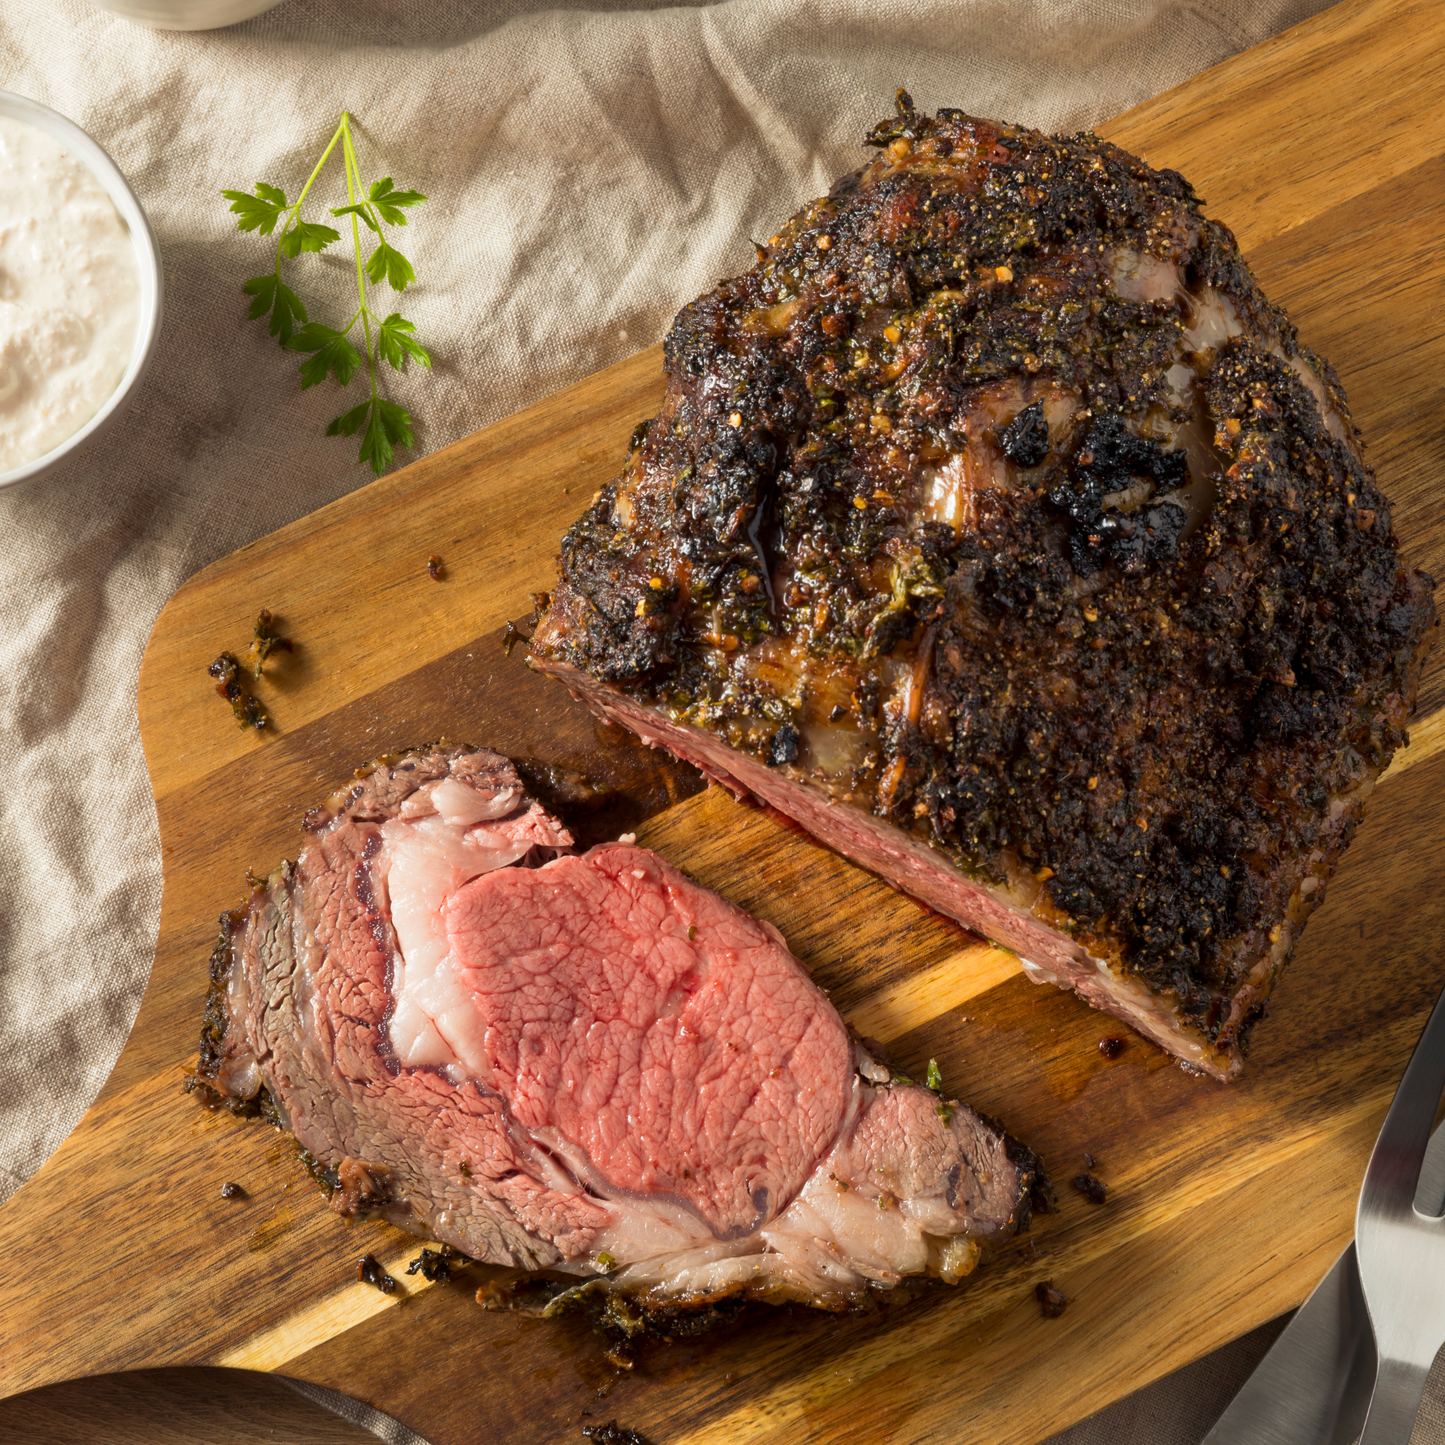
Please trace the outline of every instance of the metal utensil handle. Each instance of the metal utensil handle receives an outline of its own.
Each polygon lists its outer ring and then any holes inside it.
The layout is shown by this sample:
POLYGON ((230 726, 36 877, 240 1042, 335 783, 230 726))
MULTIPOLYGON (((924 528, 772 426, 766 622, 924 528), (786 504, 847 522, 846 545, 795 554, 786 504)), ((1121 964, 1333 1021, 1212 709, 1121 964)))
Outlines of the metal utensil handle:
POLYGON ((1360 1234, 1360 1221, 1367 1210, 1376 1210, 1388 1217, 1410 1213, 1436 1110, 1445 1086, 1445 993, 1441 995, 1420 1036, 1380 1132, 1366 1170, 1357 1215, 1357 1238, 1360 1234))
POLYGON ((1205 1438, 1201 1445, 1357 1445, 1377 1372, 1376 1353, 1352 1243, 1348 1245, 1205 1438))
POLYGON ((1421 1404, 1429 1369, 1395 1359, 1382 1359, 1379 1365, 1374 1392, 1359 1445, 1408 1445, 1421 1404))

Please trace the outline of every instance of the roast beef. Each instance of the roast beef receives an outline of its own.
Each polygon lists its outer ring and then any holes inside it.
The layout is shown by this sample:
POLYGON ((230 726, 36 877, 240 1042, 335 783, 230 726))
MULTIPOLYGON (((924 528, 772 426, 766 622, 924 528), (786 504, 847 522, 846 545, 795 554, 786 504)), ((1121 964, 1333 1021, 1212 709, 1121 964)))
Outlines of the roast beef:
POLYGON ((893 1074, 857 1042, 774 930, 692 882, 655 854, 624 841, 576 854, 567 831, 530 798, 507 759, 475 749, 436 748, 382 763, 307 817, 307 845, 255 891, 245 911, 222 920, 197 1079, 240 1109, 264 1106, 311 1154, 341 1213, 379 1213, 485 1263, 583 1276, 588 1287, 650 1304, 741 1295, 843 1306, 911 1274, 956 1280, 1028 1223, 1038 1172, 1032 1155, 962 1105, 893 1074))
POLYGON ((824 842, 1021 956, 1031 977, 1065 984, 1211 1075, 1234 1076, 1249 1032, 1404 732, 1434 616, 1430 579, 1401 562, 1388 503, 1365 462, 1339 379, 1262 293, 1227 229, 1204 214, 1188 183, 1087 134, 1063 139, 946 110, 928 118, 901 92, 897 112, 868 138, 882 154, 782 225, 747 272, 683 308, 666 339, 666 399, 624 468, 563 539, 556 590, 542 599, 530 659, 601 713, 787 814, 824 842))

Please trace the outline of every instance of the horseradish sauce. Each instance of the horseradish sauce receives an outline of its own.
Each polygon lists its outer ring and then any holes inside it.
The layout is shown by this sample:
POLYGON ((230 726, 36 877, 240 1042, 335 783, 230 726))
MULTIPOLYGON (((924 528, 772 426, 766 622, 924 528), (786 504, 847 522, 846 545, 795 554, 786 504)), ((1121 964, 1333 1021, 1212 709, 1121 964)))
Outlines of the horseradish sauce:
POLYGON ((107 193, 88 168, 58 140, 36 127, 0 116, 0 474, 50 453, 87 424, 115 391, 127 369, 138 325, 140 289, 137 261, 128 230, 107 193))

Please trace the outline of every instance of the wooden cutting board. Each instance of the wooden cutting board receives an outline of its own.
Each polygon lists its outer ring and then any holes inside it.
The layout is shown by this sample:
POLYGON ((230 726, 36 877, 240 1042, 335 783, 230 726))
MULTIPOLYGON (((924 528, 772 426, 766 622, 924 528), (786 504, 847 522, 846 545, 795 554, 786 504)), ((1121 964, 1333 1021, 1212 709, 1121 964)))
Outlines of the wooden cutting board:
MULTIPOLYGON (((1117 1062, 1097 1048, 1118 1026, 1057 989, 1027 983, 1012 956, 979 942, 762 812, 747 808, 594 721, 502 647, 503 628, 549 580, 557 537, 622 460, 627 435, 662 394, 656 347, 226 557, 183 586, 157 621, 141 671, 139 712, 164 843, 164 899, 155 967, 132 1037, 101 1096, 54 1158, 0 1212, 0 1396, 87 1374, 202 1362, 273 1371, 349 1391, 444 1445, 577 1439, 579 1423, 617 1417, 655 1442, 1036 1441, 1299 1302, 1350 1233, 1357 1184, 1375 1131, 1445 967, 1445 690, 1438 658, 1428 672, 1418 719, 1279 991, 1242 1081, 1228 1087, 1191 1077, 1133 1035, 1117 1062), (445 735, 608 778, 618 802, 589 829, 637 828, 640 840, 781 929, 845 1015, 913 1072, 936 1056, 948 1087, 1035 1145, 1059 1182, 1060 1209, 970 1285, 852 1317, 761 1309, 711 1338, 645 1350, 629 1376, 611 1370, 586 1324, 483 1313, 468 1286, 432 1287, 401 1274, 416 1242, 381 1224, 346 1225, 329 1212, 284 1139, 263 1126, 206 1113, 186 1094, 217 914, 243 897, 245 875, 297 852, 300 814, 374 754, 445 735), (243 648, 258 608, 274 610, 300 647, 260 688, 277 734, 240 733, 204 673, 219 650, 243 648), (370 1250, 405 1282, 391 1298, 353 1280, 355 1258, 370 1250), (1068 1186, 1089 1151, 1110 1195, 1098 1208, 1068 1186), (1033 1286, 1048 1278, 1071 1300, 1062 1319, 1042 1319, 1033 1286), (440 583, 425 572, 433 552, 446 564, 440 583)), ((1354 0, 1116 120, 1105 134, 1194 180, 1212 212, 1232 225, 1265 287, 1341 372, 1412 561, 1445 576, 1444 267, 1437 238, 1445 177, 1445 10, 1436 5, 1354 0)))

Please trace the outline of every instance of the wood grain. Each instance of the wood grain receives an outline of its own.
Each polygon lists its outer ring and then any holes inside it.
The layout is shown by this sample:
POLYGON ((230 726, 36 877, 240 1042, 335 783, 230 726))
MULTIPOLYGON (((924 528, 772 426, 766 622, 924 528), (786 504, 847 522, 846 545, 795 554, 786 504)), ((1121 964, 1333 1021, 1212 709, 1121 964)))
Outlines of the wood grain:
POLYGON ((221 1442, 225 1445, 376 1445, 376 1436, 305 1399, 276 1378, 231 1370, 180 1368, 144 1371, 56 1384, 8 1401, 0 1418, 0 1445, 167 1445, 221 1442))
MULTIPOLYGON (((1191 1078, 1135 1037, 1113 1063, 1096 1046, 1118 1028, 1065 993, 1025 982, 1012 958, 920 908, 766 813, 743 807, 594 721, 500 646, 504 627, 549 580, 557 536, 622 459, 626 436, 662 392, 657 347, 261 540, 191 579, 161 613, 141 670, 140 721, 161 823, 165 886, 156 964, 134 1032, 104 1092, 56 1157, 0 1211, 0 1327, 26 1348, 0 1351, 0 1396, 91 1373, 194 1363, 275 1370, 357 1394, 441 1444, 553 1441, 600 1408, 662 1442, 777 1442, 871 1439, 1031 1443, 1298 1303, 1348 1235, 1363 1160, 1426 1008, 1442 982, 1445 750, 1442 667, 1428 672, 1419 719, 1283 982, 1242 1081, 1228 1087, 1191 1078), (240 898, 245 873, 296 852, 300 812, 375 753, 445 735, 609 778, 616 801, 590 828, 636 827, 640 840, 781 929, 848 1018, 887 1042, 904 1068, 937 1058, 950 1088, 1030 1141, 1064 1182, 1094 1153, 1110 1199, 1097 1208, 1063 1184, 1059 1209, 965 1291, 934 1291, 854 1318, 762 1309, 708 1339, 653 1348, 619 1378, 584 1322, 541 1323, 481 1312, 456 1285, 386 1298, 353 1281, 357 1254, 402 1262, 416 1245, 383 1225, 338 1223, 275 1133, 202 1112, 184 1092, 217 912, 240 898), (276 611, 301 647, 261 688, 279 729, 269 738, 235 731, 203 672, 218 650, 242 646, 260 606, 276 611), (1071 1298, 1063 1318, 1042 1320, 1032 1287, 1047 1277, 1071 1298), (426 577, 429 554, 445 558, 445 581, 426 577), (243 1183, 247 1197, 221 1201, 225 1180, 243 1183)), ((1189 176, 1239 236, 1266 289, 1340 370, 1411 559, 1440 576, 1445 565, 1439 388, 1445 369, 1445 272, 1435 235, 1445 167, 1445 14, 1436 6, 1354 0, 1118 119, 1104 133, 1189 176)))

